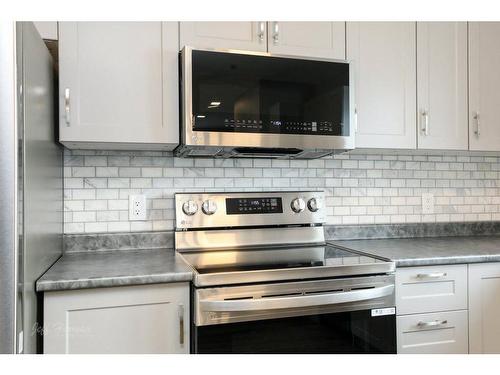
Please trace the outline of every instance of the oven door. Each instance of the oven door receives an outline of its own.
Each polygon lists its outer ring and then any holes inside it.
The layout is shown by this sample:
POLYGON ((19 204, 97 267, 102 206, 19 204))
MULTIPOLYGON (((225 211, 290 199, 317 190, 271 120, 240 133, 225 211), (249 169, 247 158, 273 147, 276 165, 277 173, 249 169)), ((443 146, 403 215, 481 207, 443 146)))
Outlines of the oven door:
POLYGON ((199 289, 194 291, 194 322, 192 340, 192 352, 199 353, 396 353, 396 323, 394 303, 394 275, 345 279, 205 289, 199 289))
POLYGON ((354 148, 354 99, 350 66, 348 62, 337 60, 317 60, 278 56, 262 53, 204 50, 185 47, 181 54, 181 71, 182 119, 181 144, 188 146, 197 146, 225 148, 266 148, 307 150, 342 150, 354 148))

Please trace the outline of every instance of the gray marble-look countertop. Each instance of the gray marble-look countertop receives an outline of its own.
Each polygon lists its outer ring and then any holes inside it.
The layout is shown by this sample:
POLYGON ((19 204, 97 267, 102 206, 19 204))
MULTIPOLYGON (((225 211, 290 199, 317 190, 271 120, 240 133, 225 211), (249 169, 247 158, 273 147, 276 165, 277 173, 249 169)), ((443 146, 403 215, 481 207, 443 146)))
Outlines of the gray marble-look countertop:
POLYGON ((330 244, 349 250, 351 250, 369 255, 373 255, 394 261, 397 267, 451 264, 477 263, 486 262, 500 262, 500 236, 465 236, 463 237, 445 237, 386 239, 350 240, 329 241, 330 244))
POLYGON ((36 290, 41 292, 63 290, 146 284, 190 281, 193 277, 192 270, 180 257, 176 256, 173 249, 158 249, 142 250, 126 250, 91 252, 69 253, 64 255, 37 281, 36 290))

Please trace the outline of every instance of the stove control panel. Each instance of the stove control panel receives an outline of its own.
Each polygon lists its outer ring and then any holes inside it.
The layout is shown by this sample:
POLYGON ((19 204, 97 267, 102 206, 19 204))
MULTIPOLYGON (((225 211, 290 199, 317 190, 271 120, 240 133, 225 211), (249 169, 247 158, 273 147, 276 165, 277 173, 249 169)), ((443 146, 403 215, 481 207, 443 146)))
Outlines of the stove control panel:
POLYGON ((182 230, 202 228, 215 228, 292 225, 316 225, 325 223, 324 192, 320 191, 284 191, 280 192, 250 192, 206 193, 175 193, 176 223, 176 229, 182 230))

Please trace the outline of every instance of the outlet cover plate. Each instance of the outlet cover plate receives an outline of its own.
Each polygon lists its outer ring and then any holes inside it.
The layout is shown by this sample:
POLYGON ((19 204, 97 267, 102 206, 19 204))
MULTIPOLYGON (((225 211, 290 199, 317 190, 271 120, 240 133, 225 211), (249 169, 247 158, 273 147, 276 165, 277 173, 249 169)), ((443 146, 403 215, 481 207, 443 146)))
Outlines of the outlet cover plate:
POLYGON ((434 214, 434 204, 435 206, 434 199, 434 195, 430 193, 423 193, 422 196, 422 214, 434 214))
POLYGON ((146 210, 146 199, 145 195, 129 195, 129 221, 143 221, 147 219, 146 210))

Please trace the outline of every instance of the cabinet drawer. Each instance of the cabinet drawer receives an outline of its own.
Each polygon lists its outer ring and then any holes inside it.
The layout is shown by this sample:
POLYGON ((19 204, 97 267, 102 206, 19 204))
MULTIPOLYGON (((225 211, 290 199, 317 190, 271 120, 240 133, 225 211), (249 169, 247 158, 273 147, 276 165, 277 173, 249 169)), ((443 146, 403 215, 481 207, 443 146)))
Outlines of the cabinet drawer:
POLYGON ((468 354, 468 334, 467 311, 456 311, 409 315, 397 317, 397 349, 398 354, 468 354))
POLYGON ((467 309, 467 265, 453 265, 451 266, 434 266, 401 268, 396 270, 396 300, 397 314, 402 315, 407 314, 467 309))

